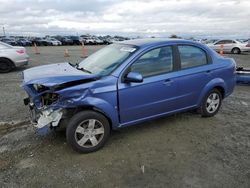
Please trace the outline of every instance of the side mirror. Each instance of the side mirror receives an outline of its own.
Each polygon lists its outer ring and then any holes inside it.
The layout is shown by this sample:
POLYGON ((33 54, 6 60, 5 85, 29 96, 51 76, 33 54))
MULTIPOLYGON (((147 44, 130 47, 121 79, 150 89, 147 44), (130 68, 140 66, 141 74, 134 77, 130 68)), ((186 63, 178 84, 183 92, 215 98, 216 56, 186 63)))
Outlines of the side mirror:
POLYGON ((126 75, 124 80, 126 81, 124 82, 132 82, 139 83, 143 82, 143 78, 141 74, 136 72, 130 72, 126 75))

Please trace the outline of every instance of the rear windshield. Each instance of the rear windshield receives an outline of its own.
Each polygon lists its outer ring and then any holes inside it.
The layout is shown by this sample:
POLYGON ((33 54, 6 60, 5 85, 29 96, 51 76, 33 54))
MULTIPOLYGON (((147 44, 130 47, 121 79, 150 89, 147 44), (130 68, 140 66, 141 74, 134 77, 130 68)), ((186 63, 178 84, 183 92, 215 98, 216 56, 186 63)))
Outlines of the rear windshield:
POLYGON ((8 48, 12 48, 12 46, 8 44, 1 42, 0 43, 0 49, 8 48))

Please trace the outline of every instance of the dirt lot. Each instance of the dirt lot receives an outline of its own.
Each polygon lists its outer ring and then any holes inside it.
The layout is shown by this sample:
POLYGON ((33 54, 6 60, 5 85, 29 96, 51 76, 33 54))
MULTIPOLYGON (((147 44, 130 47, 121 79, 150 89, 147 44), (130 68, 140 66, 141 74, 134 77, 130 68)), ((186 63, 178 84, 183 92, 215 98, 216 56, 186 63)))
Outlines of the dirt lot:
MULTIPOLYGON (((186 113, 164 118, 119 130, 112 133, 111 138, 103 149, 95 153, 80 155, 72 151, 66 144, 64 132, 57 133, 51 132, 43 136, 36 134, 34 129, 27 123, 28 117, 28 111, 21 102, 25 94, 20 87, 22 68, 13 72, 0 75, 0 95, 0 121, 9 123, 12 121, 25 122, 18 126, 11 126, 7 129, 0 128, 0 187, 132 187, 250 187, 250 86, 237 86, 233 95, 225 99, 219 114, 212 118, 202 118, 196 113, 186 113)), ((32 48, 27 48, 32 60, 29 67, 50 63, 68 61, 74 62, 81 60, 81 48, 68 46, 70 57, 64 59, 63 52, 66 47, 41 47, 41 55, 35 55, 32 48)), ((228 56, 233 56, 239 65, 250 66, 250 54, 228 56)), ((88 46, 88 54, 102 47, 88 46)))

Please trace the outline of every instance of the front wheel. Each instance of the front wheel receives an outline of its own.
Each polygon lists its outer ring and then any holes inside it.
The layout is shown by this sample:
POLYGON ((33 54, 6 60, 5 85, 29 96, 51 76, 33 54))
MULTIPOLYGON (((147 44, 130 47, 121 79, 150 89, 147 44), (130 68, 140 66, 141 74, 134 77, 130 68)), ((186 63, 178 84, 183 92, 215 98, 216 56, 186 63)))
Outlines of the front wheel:
POLYGON ((221 104, 222 100, 222 96, 220 91, 217 89, 213 89, 208 93, 204 99, 202 104, 201 107, 201 115, 204 117, 210 117, 215 115, 219 111, 221 104))
POLYGON ((110 133, 110 126, 108 121, 106 117, 99 113, 97 113, 93 111, 82 111, 73 116, 70 121, 67 127, 66 134, 68 144, 76 151, 80 153, 87 153, 96 151, 102 147, 103 147, 107 140, 108 140, 110 133))

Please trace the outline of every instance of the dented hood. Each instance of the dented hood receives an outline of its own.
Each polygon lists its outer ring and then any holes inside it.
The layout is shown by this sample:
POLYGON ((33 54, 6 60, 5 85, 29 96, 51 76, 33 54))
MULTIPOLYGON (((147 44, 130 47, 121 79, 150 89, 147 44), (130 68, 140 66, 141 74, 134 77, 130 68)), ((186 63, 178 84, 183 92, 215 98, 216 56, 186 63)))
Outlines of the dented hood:
POLYGON ((97 77, 96 75, 87 73, 77 69, 73 67, 68 63, 56 63, 58 64, 54 64, 39 66, 32 68, 23 71, 23 85, 34 84, 40 84, 48 87, 66 83, 71 82, 82 80, 94 79, 97 77))

